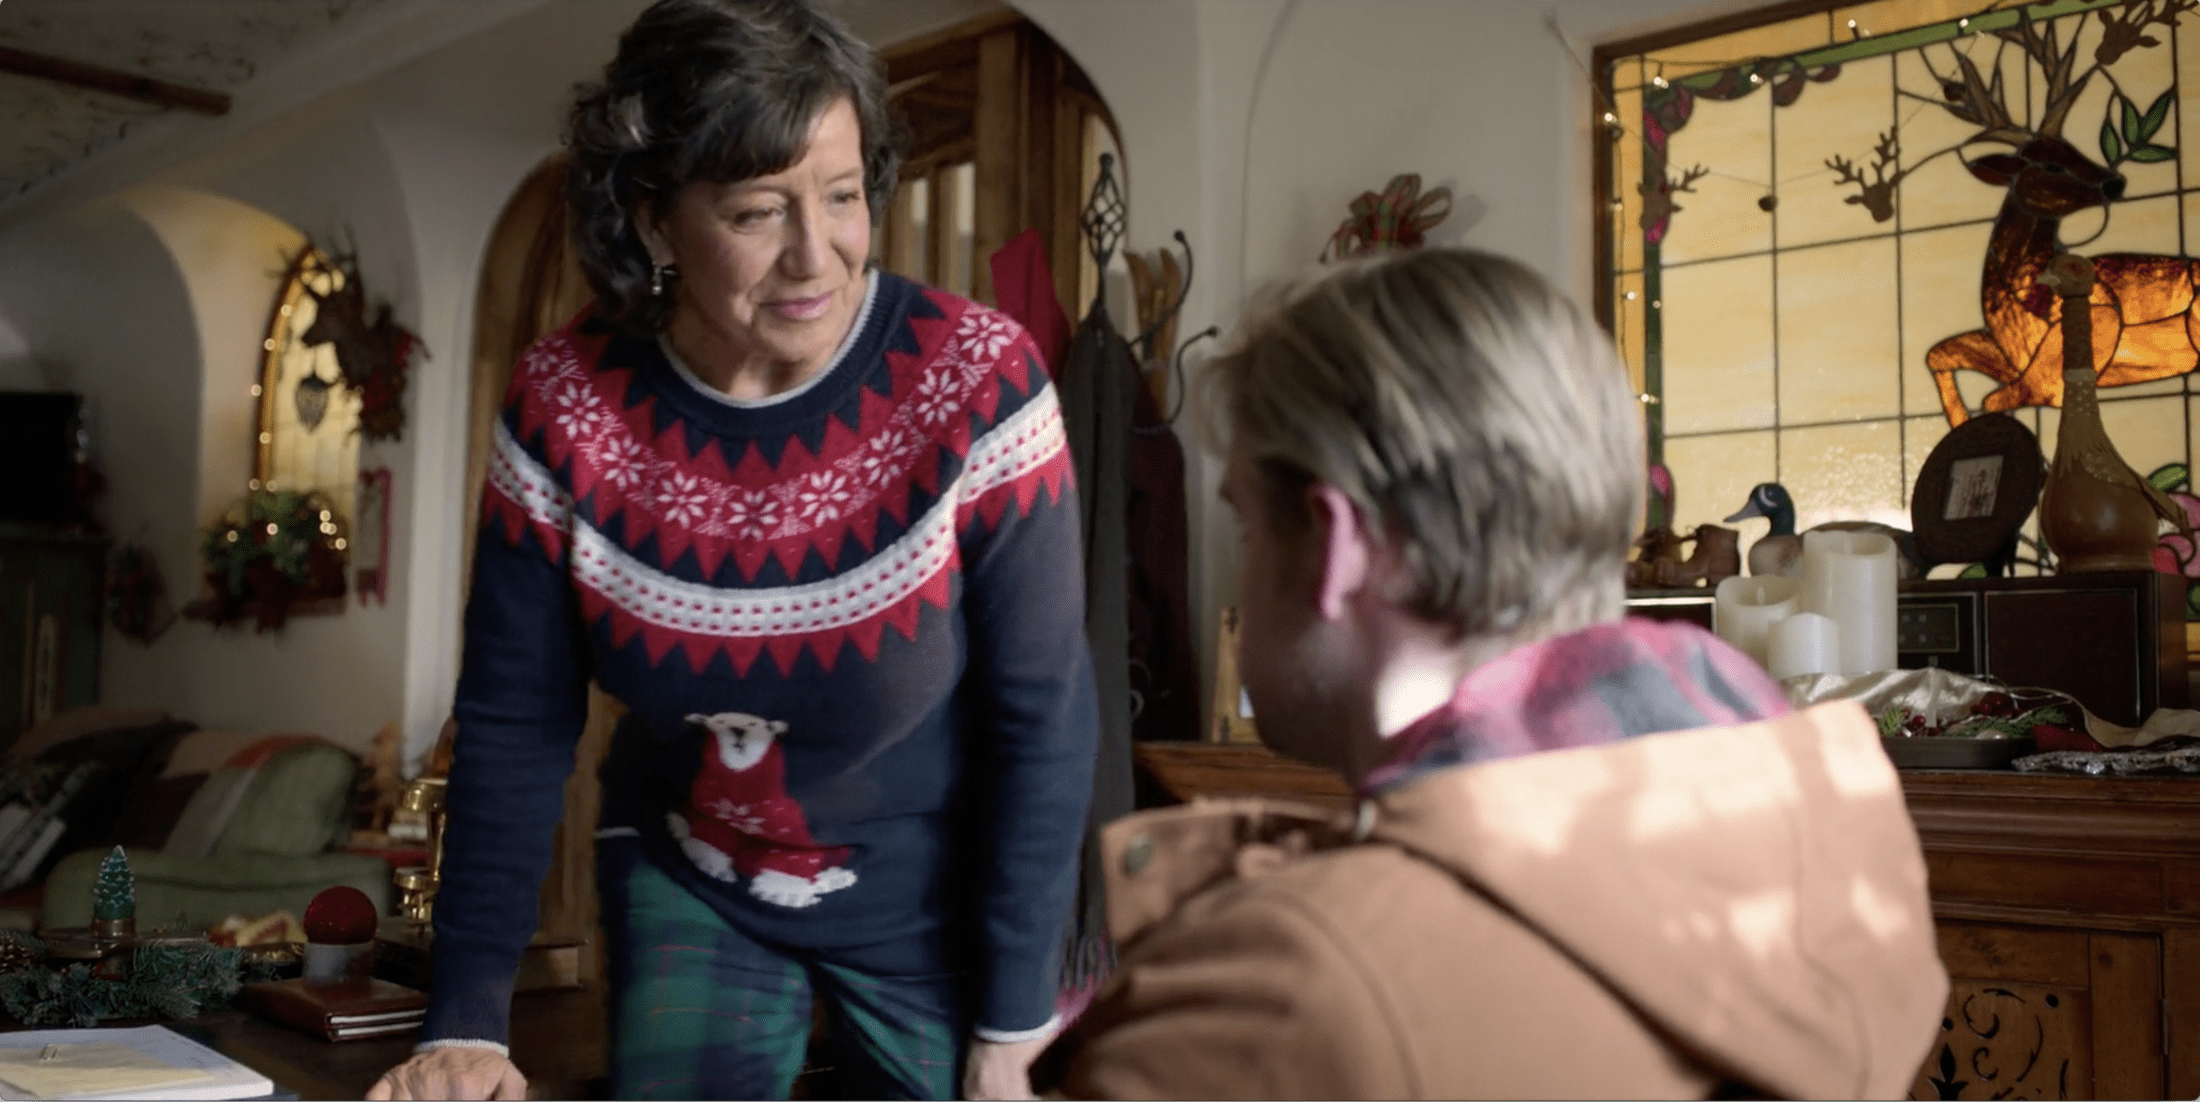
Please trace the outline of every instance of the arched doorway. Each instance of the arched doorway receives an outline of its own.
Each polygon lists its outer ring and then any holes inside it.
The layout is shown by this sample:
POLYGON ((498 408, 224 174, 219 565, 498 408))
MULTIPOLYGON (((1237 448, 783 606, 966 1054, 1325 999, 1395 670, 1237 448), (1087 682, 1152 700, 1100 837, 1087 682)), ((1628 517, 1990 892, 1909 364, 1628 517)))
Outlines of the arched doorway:
POLYGON ((990 303, 994 301, 987 258, 1026 228, 1040 233, 1065 311, 1074 319, 1100 286, 1077 224, 1097 175, 1100 153, 1120 154, 1113 117, 1089 77, 1043 30, 1013 12, 1003 12, 881 50, 894 103, 908 128, 908 146, 894 203, 873 244, 882 266, 921 282, 990 303))

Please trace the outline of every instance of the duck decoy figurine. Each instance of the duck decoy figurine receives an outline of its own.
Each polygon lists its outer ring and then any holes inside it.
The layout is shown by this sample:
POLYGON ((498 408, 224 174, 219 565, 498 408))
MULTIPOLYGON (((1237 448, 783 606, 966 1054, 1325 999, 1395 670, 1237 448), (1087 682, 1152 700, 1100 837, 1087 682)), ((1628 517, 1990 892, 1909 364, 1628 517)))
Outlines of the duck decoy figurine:
MULTIPOLYGON (((1729 523, 1762 516, 1770 521, 1769 533, 1750 547, 1746 559, 1750 576, 1780 575, 1798 577, 1802 575, 1803 539, 1795 530, 1796 510, 1789 492, 1778 482, 1766 482, 1754 486, 1744 507, 1724 520, 1729 523)), ((1887 525, 1868 521, 1834 521, 1815 526, 1811 531, 1856 531, 1880 533, 1895 541, 1898 577, 1905 580, 1922 577, 1930 565, 1921 561, 1911 532, 1887 525)))

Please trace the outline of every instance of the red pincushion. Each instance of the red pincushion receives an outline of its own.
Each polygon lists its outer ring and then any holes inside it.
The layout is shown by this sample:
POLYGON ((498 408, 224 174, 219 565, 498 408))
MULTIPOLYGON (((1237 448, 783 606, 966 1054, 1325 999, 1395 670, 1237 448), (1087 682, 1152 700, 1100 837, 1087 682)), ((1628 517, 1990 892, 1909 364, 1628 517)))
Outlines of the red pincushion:
POLYGON ((302 925, 308 941, 323 944, 356 944, 372 941, 377 928, 378 916, 372 900, 359 889, 347 886, 337 886, 326 889, 315 896, 306 909, 302 925))

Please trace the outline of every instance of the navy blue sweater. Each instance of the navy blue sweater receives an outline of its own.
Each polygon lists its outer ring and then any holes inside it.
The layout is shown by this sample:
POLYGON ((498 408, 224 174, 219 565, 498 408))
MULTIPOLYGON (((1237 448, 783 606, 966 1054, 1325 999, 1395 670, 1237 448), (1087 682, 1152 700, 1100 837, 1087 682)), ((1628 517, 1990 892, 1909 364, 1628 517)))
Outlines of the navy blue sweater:
POLYGON ((435 911, 434 988, 423 1039, 505 1040, 515 963, 536 922, 536 902, 592 678, 628 708, 603 768, 603 832, 638 834, 645 854, 739 929, 770 944, 826 950, 908 939, 971 945, 978 1027, 1019 1032, 1049 1021, 1091 785, 1098 718, 1084 634, 1076 501, 1057 401, 1032 342, 1013 321, 985 307, 878 272, 847 344, 814 383, 764 403, 737 403, 700 383, 659 342, 620 335, 588 312, 533 347, 518 366, 495 437, 466 623, 443 883, 435 911))

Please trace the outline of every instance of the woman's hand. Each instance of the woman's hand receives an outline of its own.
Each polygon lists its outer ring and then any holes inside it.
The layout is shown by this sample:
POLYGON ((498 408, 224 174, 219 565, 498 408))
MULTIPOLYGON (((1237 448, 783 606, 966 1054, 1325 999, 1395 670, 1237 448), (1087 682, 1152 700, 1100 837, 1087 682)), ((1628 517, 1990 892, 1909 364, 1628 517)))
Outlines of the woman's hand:
POLYGON ((416 1055, 382 1075, 364 1096, 371 1102, 389 1100, 459 1099, 474 1100, 522 1100, 526 1098, 526 1079, 504 1054, 489 1047, 452 1047, 436 1048, 416 1055))
POLYGON ((1002 1043, 973 1039, 966 1062, 962 1097, 969 1100, 1018 1100, 1035 1099, 1029 1076, 1031 1066, 1051 1041, 1051 1037, 1002 1043))

